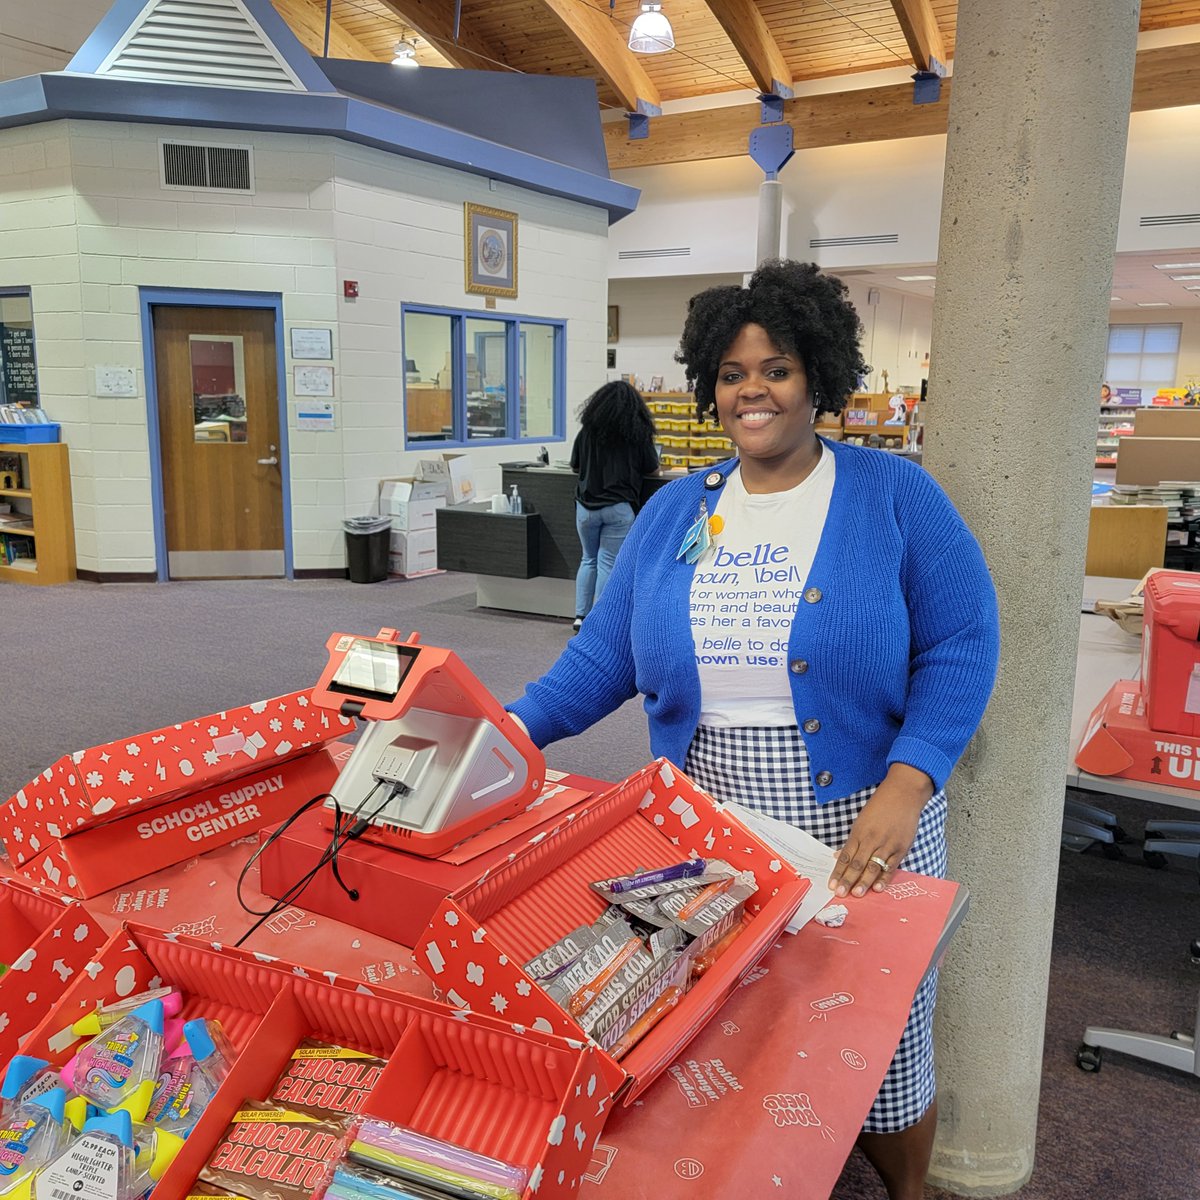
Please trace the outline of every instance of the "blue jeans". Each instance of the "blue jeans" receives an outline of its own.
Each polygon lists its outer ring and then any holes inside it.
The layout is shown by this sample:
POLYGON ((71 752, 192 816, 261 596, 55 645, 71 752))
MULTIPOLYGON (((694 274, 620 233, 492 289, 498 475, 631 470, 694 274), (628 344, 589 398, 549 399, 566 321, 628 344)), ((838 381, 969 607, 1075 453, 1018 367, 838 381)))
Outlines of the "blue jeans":
POLYGON ((576 526, 582 549, 582 556, 576 579, 576 617, 585 617, 602 594, 618 552, 633 523, 635 515, 631 506, 625 502, 598 509, 589 509, 576 501, 576 526))

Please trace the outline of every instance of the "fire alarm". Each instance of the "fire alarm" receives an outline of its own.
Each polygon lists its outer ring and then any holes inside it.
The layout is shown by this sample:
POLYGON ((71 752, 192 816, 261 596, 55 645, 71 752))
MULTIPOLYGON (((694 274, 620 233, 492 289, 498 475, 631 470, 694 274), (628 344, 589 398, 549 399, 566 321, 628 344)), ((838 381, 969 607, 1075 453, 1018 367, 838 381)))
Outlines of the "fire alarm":
POLYGON ((346 280, 343 284, 344 293, 344 297, 348 299, 358 298, 358 290, 359 286, 357 281, 346 280))

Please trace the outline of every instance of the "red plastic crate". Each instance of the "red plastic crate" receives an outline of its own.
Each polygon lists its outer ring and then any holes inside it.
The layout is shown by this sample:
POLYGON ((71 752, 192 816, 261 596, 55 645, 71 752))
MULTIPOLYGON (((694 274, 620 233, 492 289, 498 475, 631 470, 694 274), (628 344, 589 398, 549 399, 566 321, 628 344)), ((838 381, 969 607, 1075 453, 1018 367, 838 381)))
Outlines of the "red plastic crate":
POLYGON ((452 894, 436 912, 417 951, 418 962, 450 1002, 473 1011, 493 1011, 529 1027, 585 1041, 584 1030, 523 971, 522 964, 578 926, 591 923, 604 911, 607 903, 588 887, 589 882, 640 868, 652 869, 682 860, 693 852, 755 873, 759 888, 746 902, 747 922, 738 938, 662 1020, 619 1061, 598 1049, 610 1085, 629 1104, 665 1069, 775 941, 811 884, 667 761, 660 758, 591 802, 575 819, 477 883, 452 894))
POLYGON ((23 1050, 61 1064, 74 1052, 75 1042, 62 1031, 97 1002, 169 983, 184 992, 183 1018, 216 1017, 239 1052, 232 1070, 154 1191, 156 1200, 181 1200, 244 1099, 267 1097, 300 1040, 309 1036, 348 1045, 390 1060, 362 1111, 531 1169, 525 1200, 571 1197, 587 1165, 609 1107, 594 1047, 530 1031, 516 1032, 508 1025, 482 1015, 462 1013, 421 997, 377 996, 361 984, 337 977, 317 978, 290 963, 129 924, 115 934, 31 1037, 23 1050))
POLYGON ((0 961, 11 968, 0 977, 0 1062, 17 1053, 23 1039, 50 1010, 72 978, 106 941, 106 936, 88 912, 75 901, 9 877, 0 878, 0 961))

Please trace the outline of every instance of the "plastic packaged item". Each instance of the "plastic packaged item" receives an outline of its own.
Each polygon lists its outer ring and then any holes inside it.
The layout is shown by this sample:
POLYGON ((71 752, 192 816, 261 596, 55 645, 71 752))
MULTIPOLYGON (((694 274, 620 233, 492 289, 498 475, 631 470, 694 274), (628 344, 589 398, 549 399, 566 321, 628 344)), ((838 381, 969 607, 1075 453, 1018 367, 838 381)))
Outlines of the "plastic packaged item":
POLYGON ((74 1089, 97 1107, 108 1112, 123 1110, 139 1122, 144 1121, 156 1087, 163 1055, 163 1005, 161 1000, 152 1000, 123 1016, 79 1052, 76 1057, 73 1074, 74 1089))
POLYGON ((16 1055, 11 1059, 5 1072, 3 1082, 0 1086, 0 1121, 19 1107, 62 1086, 57 1070, 46 1060, 23 1055, 16 1055))
POLYGON ((509 499, 509 509, 512 514, 522 514, 523 510, 523 502, 519 492, 517 484, 513 483, 511 487, 509 499))
POLYGON ((17 1107, 0 1123, 0 1196, 5 1200, 29 1200, 36 1175, 60 1153, 70 1139, 71 1129, 64 1116, 65 1089, 56 1088, 17 1107))
POLYGON ((343 1117, 358 1115, 368 1096, 375 1087, 386 1064, 385 1060, 361 1051, 312 1039, 304 1039, 296 1048, 268 1099, 287 1108, 320 1116, 343 1117))
POLYGON ((162 1001, 164 1017, 177 1017, 182 1007, 182 996, 175 988, 161 987, 106 1004, 101 1004, 92 1012, 72 1024, 71 1032, 81 1037, 94 1037, 110 1026, 123 1015, 136 1009, 143 1004, 156 999, 162 1001))
POLYGON ((185 1138, 214 1095, 227 1074, 235 1054, 218 1022, 214 1020, 196 1019, 183 1024, 185 1050, 163 1063, 145 1120, 160 1129, 185 1138))
POLYGON ((519 1200, 529 1179, 528 1169, 470 1151, 460 1146, 426 1136, 406 1127, 369 1117, 364 1119, 345 1156, 349 1162, 396 1178, 427 1184, 436 1191, 439 1187, 445 1195, 476 1198, 480 1200, 519 1200))
POLYGON ((33 1180, 32 1200, 61 1200, 64 1196, 77 1200, 132 1200, 138 1194, 135 1190, 134 1145, 130 1115, 126 1110, 92 1118, 85 1123, 82 1133, 68 1144, 33 1180))
POLYGON ((284 1110, 256 1101, 246 1100, 234 1116, 200 1173, 200 1181, 222 1188, 225 1195, 237 1195, 253 1200, 306 1200, 322 1191, 332 1175, 333 1165, 346 1148, 347 1132, 344 1122, 319 1120, 307 1114, 284 1110))

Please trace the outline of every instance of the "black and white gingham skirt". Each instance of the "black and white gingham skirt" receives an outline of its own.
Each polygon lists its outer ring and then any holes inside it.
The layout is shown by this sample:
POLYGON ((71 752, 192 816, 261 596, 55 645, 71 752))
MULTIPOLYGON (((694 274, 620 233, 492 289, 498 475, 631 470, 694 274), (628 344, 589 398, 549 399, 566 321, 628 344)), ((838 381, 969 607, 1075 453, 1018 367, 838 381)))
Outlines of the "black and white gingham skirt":
MULTIPOLYGON (((684 770, 692 781, 721 801, 735 802, 802 828, 833 849, 840 849, 874 786, 824 804, 817 803, 805 744, 797 727, 735 727, 699 726, 689 748, 684 770)), ((932 1028, 937 985, 937 970, 931 970, 916 991, 909 1019, 863 1130, 872 1133, 895 1133, 917 1123, 932 1102, 936 1092, 932 1028)), ((901 864, 902 869, 943 878, 946 866, 945 822, 947 798, 941 790, 934 795, 922 813, 912 848, 901 864)))

